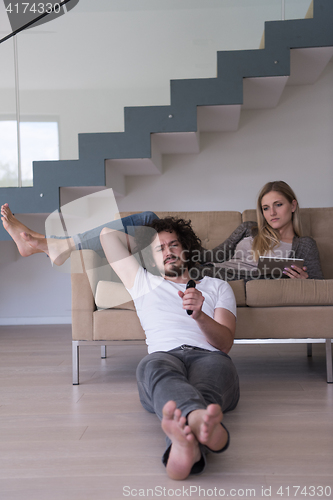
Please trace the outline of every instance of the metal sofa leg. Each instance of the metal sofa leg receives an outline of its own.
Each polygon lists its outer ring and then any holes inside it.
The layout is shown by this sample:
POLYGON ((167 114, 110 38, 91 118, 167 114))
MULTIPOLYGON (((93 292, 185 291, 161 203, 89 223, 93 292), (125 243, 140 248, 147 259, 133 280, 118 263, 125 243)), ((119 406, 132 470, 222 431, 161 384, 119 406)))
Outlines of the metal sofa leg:
POLYGON ((79 345, 78 341, 72 341, 72 369, 73 385, 79 385, 79 345))
POLYGON ((332 346, 331 339, 326 339, 326 358, 327 378, 327 383, 333 383, 333 379, 332 352, 332 346))
POLYGON ((307 355, 308 357, 312 357, 312 343, 307 343, 307 355))
POLYGON ((102 346, 101 347, 101 358, 103 359, 107 357, 107 349, 106 345, 102 346))

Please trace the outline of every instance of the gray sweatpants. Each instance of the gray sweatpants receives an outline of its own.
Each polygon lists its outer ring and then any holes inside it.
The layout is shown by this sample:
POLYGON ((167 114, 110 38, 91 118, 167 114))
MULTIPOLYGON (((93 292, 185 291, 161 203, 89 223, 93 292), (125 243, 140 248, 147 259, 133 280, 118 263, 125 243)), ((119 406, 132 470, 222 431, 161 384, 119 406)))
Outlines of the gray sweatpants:
MULTIPOLYGON (((236 369, 230 357, 220 351, 211 351, 189 346, 182 346, 167 352, 156 352, 148 355, 142 359, 137 368, 137 378, 140 400, 146 410, 157 415, 162 420, 162 410, 166 402, 172 400, 176 402, 177 406, 185 417, 192 411, 198 409, 204 409, 210 404, 214 403, 220 405, 224 413, 235 408, 239 398, 239 383, 236 369)), ((201 460, 193 466, 191 473, 200 473, 204 468, 207 448, 200 444, 202 456, 201 460)), ((166 465, 170 450, 171 442, 167 436, 167 448, 161 461, 166 465)), ((229 440, 227 444, 221 452, 228 447, 229 440)))

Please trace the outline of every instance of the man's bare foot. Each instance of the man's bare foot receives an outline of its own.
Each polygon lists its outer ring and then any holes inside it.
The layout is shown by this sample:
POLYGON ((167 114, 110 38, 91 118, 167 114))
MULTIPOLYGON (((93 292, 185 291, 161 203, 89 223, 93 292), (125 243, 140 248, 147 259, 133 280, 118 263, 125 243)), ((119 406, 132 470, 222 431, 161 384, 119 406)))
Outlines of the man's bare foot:
POLYGON ((164 405, 163 412, 163 418, 161 424, 163 430, 167 436, 171 439, 172 443, 166 469, 168 474, 171 479, 180 480, 187 478, 193 465, 201 459, 201 453, 199 447, 198 442, 190 428, 186 423, 186 418, 181 416, 181 411, 176 408, 176 403, 173 401, 169 401, 164 405))
POLYGON ((33 248, 22 238, 21 233, 25 232, 26 233, 32 235, 36 238, 44 238, 44 236, 31 230, 26 226, 17 220, 15 216, 12 213, 7 203, 1 206, 1 218, 3 225, 5 229, 10 235, 16 244, 20 254, 25 257, 41 251, 33 248))
POLYGON ((227 444, 228 438, 228 434, 224 427, 221 424, 223 414, 219 405, 215 404, 211 404, 205 409, 200 409, 192 411, 188 416, 188 423, 198 442, 205 445, 213 451, 219 451, 227 444))
POLYGON ((1 206, 1 218, 4 227, 16 244, 19 252, 21 256, 26 257, 38 253, 46 253, 56 265, 62 265, 70 255, 71 251, 75 249, 74 241, 70 238, 66 239, 46 239, 45 236, 30 229, 19 221, 12 213, 7 203, 1 206))
POLYGON ((26 232, 22 232, 20 235, 23 240, 36 252, 43 252, 47 254, 50 258, 52 262, 58 266, 62 265, 69 257, 71 253, 75 248, 74 242, 72 238, 61 239, 49 238, 37 238, 26 232))

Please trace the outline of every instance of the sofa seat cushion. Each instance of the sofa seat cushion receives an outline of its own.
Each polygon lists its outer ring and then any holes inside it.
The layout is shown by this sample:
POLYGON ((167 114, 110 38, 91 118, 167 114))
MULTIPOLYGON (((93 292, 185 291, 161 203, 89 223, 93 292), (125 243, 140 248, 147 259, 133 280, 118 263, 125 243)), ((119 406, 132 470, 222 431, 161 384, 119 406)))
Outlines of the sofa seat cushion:
POLYGON ((278 280, 255 280, 247 282, 246 287, 246 304, 251 307, 270 307, 293 306, 315 306, 319 305, 324 306, 329 305, 333 305, 333 280, 308 280, 286 279, 278 280))
POLYGON ((97 285, 95 297, 95 301, 97 308, 102 309, 108 309, 113 308, 131 310, 135 311, 135 307, 131 297, 129 293, 126 289, 122 283, 120 283, 109 281, 99 281, 97 285))
POLYGON ((245 307, 246 305, 245 285, 244 280, 235 280, 237 281, 232 281, 228 282, 232 289, 234 293, 236 300, 237 307, 245 307))
POLYGON ((135 311, 127 310, 122 310, 113 308, 113 309, 94 311, 93 316, 93 340, 103 341, 104 340, 145 340, 145 335, 137 315, 135 311))
MULTIPOLYGON (((95 302, 98 309, 108 309, 113 308, 129 310, 135 310, 135 307, 130 295, 122 283, 118 283, 110 281, 99 281, 97 285, 95 297, 95 302)), ((229 283, 232 288, 236 298, 237 306, 246 306, 245 289, 244 280, 237 280, 229 283)))

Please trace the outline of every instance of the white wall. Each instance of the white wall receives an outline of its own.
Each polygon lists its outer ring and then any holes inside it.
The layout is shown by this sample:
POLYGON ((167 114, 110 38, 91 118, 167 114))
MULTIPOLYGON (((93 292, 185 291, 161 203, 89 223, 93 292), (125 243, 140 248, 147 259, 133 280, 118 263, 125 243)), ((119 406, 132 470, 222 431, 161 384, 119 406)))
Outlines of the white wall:
MULTIPOLYGON (((15 324, 40 324, 57 323, 62 324, 71 322, 71 303, 70 274, 52 267, 49 258, 44 254, 39 254, 24 258, 19 255, 15 245, 12 241, 0 242, 0 276, 1 280, 0 293, 0 325, 15 324)), ((38 216, 24 215, 19 216, 20 220, 29 227, 33 227, 36 232, 44 233, 46 215, 39 214, 38 216)))
POLYGON ((71 323, 71 306, 70 275, 57 272, 51 266, 47 256, 39 254, 24 260, 20 255, 16 261, 8 262, 0 267, 1 279, 1 286, 0 325, 17 324, 62 324, 71 323))
POLYGON ((242 111, 238 132, 201 134, 201 153, 194 155, 173 155, 165 156, 163 162, 164 174, 160 176, 128 177, 127 184, 128 195, 118 201, 120 210, 169 210, 171 205, 176 210, 242 210, 255 206, 256 195, 263 184, 270 180, 282 179, 291 184, 298 195, 301 206, 313 207, 333 206, 333 143, 332 139, 333 125, 333 63, 331 62, 315 85, 291 86, 285 88, 280 102, 276 109, 242 111))

